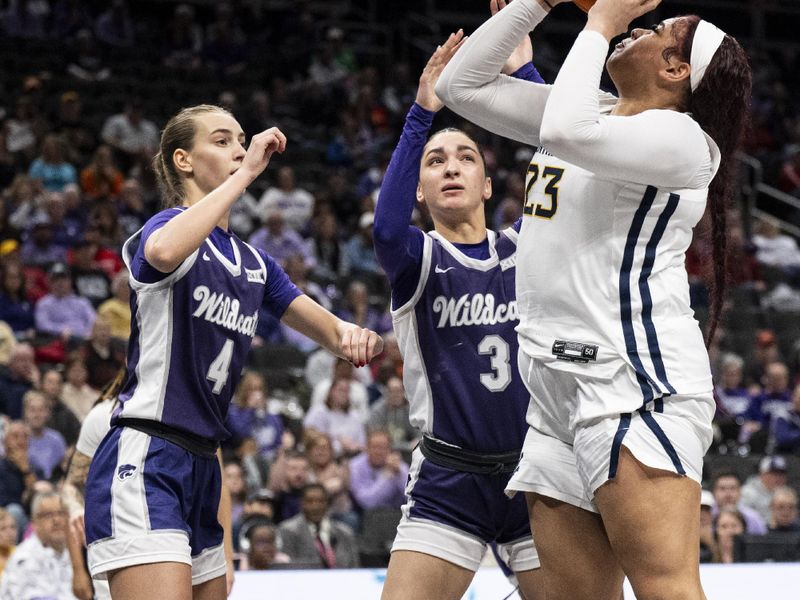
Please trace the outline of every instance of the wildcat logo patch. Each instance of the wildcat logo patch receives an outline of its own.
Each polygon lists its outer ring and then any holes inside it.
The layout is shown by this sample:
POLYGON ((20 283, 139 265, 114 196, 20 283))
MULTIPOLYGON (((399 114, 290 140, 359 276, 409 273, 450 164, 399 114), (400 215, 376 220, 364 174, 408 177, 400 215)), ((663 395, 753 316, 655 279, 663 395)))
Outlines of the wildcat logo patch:
POLYGON ((126 480, 134 475, 137 468, 136 466, 129 464, 125 464, 118 467, 117 478, 122 481, 126 480))

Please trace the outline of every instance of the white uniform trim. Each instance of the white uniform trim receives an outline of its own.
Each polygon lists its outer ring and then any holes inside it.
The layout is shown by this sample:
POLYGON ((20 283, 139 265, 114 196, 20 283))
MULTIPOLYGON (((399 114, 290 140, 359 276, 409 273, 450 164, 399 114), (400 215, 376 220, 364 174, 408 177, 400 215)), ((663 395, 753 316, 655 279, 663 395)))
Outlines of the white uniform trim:
POLYGON ((421 296, 424 291, 430 272, 432 249, 432 239, 427 235, 423 235, 423 254, 421 262, 419 281, 412 297, 406 303, 399 307, 391 310, 393 319, 397 319, 415 307, 421 296))
POLYGON ((115 538, 140 535, 150 530, 150 522, 143 474, 145 461, 152 438, 146 434, 130 428, 123 428, 118 443, 118 455, 111 486, 111 501, 112 535, 115 538), (132 465, 133 469, 130 475, 120 479, 120 467, 124 465, 132 465))

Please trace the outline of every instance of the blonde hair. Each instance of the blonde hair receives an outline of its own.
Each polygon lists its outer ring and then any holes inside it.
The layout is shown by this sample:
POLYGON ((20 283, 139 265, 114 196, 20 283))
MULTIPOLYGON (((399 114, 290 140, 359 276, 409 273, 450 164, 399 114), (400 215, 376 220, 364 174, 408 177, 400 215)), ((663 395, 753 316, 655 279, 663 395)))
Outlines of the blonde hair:
POLYGON ((199 105, 182 109, 168 121, 162 132, 159 147, 159 152, 153 157, 152 166, 162 193, 162 203, 165 208, 180 205, 183 201, 184 195, 183 178, 177 169, 172 158, 175 151, 181 149, 188 151, 192 150, 197 128, 194 119, 203 114, 217 112, 232 116, 230 112, 219 106, 207 104, 199 105))

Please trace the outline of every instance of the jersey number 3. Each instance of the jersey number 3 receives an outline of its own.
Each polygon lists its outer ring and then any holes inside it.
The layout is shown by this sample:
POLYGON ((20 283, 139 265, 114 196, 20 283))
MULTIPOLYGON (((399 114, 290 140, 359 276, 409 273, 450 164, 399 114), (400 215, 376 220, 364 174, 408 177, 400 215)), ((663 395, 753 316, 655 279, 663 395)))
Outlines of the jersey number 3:
POLYGON ((556 213, 558 206, 558 185, 564 173, 564 169, 550 166, 545 166, 541 173, 542 177, 546 182, 543 192, 549 199, 549 206, 546 206, 542 203, 534 202, 531 196, 531 192, 534 186, 539 179, 540 175, 540 168, 538 164, 532 163, 528 167, 527 174, 528 178, 526 186, 526 202, 523 211, 525 215, 533 216, 546 219, 551 219, 556 213))
POLYGON ((232 339, 227 339, 219 353, 209 367, 206 378, 214 383, 212 390, 213 394, 220 394, 228 380, 230 372, 230 364, 233 353, 233 347, 234 343, 232 339))
POLYGON ((509 362, 510 358, 510 349, 508 344, 500 335, 488 335, 480 341, 477 348, 480 355, 490 355, 490 365, 493 372, 480 374, 480 382, 489 390, 493 392, 500 392, 504 391, 511 381, 512 373, 509 362))

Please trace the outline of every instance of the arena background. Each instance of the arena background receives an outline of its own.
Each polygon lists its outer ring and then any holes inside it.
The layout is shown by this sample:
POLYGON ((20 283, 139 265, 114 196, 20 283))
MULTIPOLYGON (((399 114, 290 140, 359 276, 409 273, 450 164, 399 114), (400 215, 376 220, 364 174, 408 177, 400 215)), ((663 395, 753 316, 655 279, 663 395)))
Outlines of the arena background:
MULTIPOLYGON (((114 297, 121 243, 159 209, 159 198, 149 161, 154 150, 153 136, 179 108, 199 103, 222 104, 236 115, 249 135, 276 124, 287 134, 288 148, 251 187, 232 217, 232 227, 244 240, 259 232, 269 216, 264 196, 293 196, 292 179, 314 199, 311 216, 296 225, 289 214, 284 226, 300 236, 290 243, 260 231, 268 252, 275 247, 292 278, 311 296, 341 315, 389 333, 387 285, 369 249, 369 222, 383 172, 416 91, 416 79, 434 47, 460 26, 470 32, 488 16, 488 2, 477 0, 377 1, 246 0, 229 2, 6 0, 0 2, 0 263, 0 363, 8 366, 16 344, 32 343, 38 370, 62 372, 75 403, 98 391, 112 376, 124 355, 125 337, 112 329, 115 312, 101 308, 114 297), (86 334, 61 335, 17 312, 33 314, 61 263, 69 268, 77 294, 88 297, 107 327, 89 325, 86 334), (6 274, 22 270, 25 287, 14 290, 6 274)), ((715 473, 734 470, 744 481, 757 474, 762 457, 778 453, 785 459, 787 484, 800 490, 800 110, 800 2, 796 0, 700 0, 684 2, 666 0, 642 21, 651 24, 675 14, 698 13, 737 37, 749 53, 755 71, 751 123, 738 157, 742 169, 729 219, 729 291, 722 323, 710 350, 721 404, 715 441, 706 459, 705 484, 709 490, 715 473), (755 415, 764 418, 762 429, 749 436, 740 426, 755 415), (765 414, 751 413, 766 400, 774 404, 765 414)), ((313 343, 264 318, 248 368, 264 377, 265 407, 278 421, 253 450, 255 434, 236 437, 225 449, 240 509, 259 494, 270 502, 283 491, 270 472, 288 446, 303 452, 303 420, 316 385, 329 374, 315 371, 313 343)), ((487 222, 496 228, 515 219, 521 208, 524 170, 532 149, 479 131, 444 109, 434 126, 459 125, 474 133, 485 149, 495 194, 487 204, 487 222)), ((576 7, 562 5, 535 31, 534 62, 546 81, 552 81, 585 16, 576 7)), ((695 316, 705 324, 712 264, 708 222, 702 220, 687 258, 695 316)), ((382 568, 397 506, 372 530, 363 511, 350 511, 363 566, 382 568)), ((800 561, 800 534, 737 541, 737 559, 800 561)), ((402 368, 392 344, 368 374, 355 375, 376 402, 386 395, 386 382, 402 368)), ((778 580, 772 570, 738 572, 731 566, 713 568, 715 582, 729 568, 732 598, 737 579, 763 578, 764 597, 780 597, 765 590, 778 580)), ((1 367, 0 401, 12 394, 13 366, 1 367)), ((394 448, 406 456, 415 436, 393 431, 394 448)), ((46 479, 58 486, 69 451, 46 479)), ((70 447, 74 433, 53 423, 70 447)), ((21 417, 5 406, 2 423, 21 417)), ((279 577, 301 581, 305 574, 291 571, 279 577)), ((431 226, 424 214, 417 215, 420 226, 431 226)), ((788 573, 800 582, 797 563, 788 573)), ((320 578, 319 597, 330 584, 320 578)), ((269 578, 253 588, 270 589, 269 578)), ((335 585, 347 585, 339 572, 335 585)))

